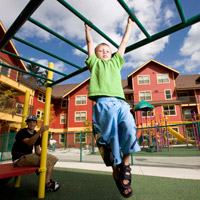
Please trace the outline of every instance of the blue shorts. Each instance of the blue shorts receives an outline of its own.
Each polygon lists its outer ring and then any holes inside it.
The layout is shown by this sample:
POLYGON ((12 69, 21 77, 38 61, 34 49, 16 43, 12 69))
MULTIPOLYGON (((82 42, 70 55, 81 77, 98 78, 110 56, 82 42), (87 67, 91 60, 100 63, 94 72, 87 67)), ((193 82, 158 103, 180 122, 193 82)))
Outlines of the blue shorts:
POLYGON ((134 119, 130 111, 130 106, 123 100, 118 98, 112 97, 103 97, 99 98, 93 108, 93 130, 97 140, 97 145, 103 158, 105 163, 107 166, 116 165, 120 164, 122 162, 122 158, 121 153, 124 154, 140 151, 140 147, 137 141, 136 132, 136 128, 134 119))

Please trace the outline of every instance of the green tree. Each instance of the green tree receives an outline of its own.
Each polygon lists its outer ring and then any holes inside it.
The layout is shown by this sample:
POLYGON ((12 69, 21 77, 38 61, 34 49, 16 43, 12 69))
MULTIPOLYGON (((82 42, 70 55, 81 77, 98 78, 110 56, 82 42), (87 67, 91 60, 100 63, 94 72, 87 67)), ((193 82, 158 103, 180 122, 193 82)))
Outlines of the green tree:
MULTIPOLYGON (((52 103, 50 106, 50 110, 49 123, 49 127, 51 127, 51 125, 55 122, 56 116, 55 115, 55 111, 53 109, 54 105, 52 103)), ((43 125, 44 117, 43 115, 41 118, 38 118, 38 122, 37 126, 38 128, 42 126, 43 125)), ((38 109, 44 112, 44 108, 40 108, 38 109)))
MULTIPOLYGON (((27 64, 27 66, 26 66, 30 73, 31 72, 33 74, 39 75, 45 77, 43 78, 47 78, 47 73, 49 72, 45 69, 44 71, 41 71, 41 67, 37 66, 33 64, 27 64)), ((36 84, 39 86, 43 86, 45 84, 46 80, 38 77, 34 77, 36 80, 36 84)))
POLYGON ((8 89, 6 90, 2 92, 1 91, 0 98, 0 112, 11 114, 14 112, 15 112, 15 101, 16 103, 15 96, 18 94, 11 89, 8 89))

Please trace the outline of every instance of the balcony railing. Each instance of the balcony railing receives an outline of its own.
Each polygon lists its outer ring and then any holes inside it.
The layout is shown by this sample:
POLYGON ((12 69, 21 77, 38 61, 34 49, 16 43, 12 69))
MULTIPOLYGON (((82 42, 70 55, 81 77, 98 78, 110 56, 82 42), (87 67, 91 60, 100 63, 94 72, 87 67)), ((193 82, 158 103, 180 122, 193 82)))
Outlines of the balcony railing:
MULTIPOLYGON (((22 115, 23 109, 24 104, 21 102, 20 102, 14 98, 12 98, 8 96, 1 94, 0 95, 0 112, 8 114, 17 115, 22 115)), ((31 114, 33 113, 33 109, 34 107, 30 105, 29 108, 29 113, 31 114)))
POLYGON ((194 96, 183 96, 181 97, 177 97, 179 98, 176 100, 182 101, 180 102, 190 104, 194 103, 198 103, 198 98, 197 98, 194 96))

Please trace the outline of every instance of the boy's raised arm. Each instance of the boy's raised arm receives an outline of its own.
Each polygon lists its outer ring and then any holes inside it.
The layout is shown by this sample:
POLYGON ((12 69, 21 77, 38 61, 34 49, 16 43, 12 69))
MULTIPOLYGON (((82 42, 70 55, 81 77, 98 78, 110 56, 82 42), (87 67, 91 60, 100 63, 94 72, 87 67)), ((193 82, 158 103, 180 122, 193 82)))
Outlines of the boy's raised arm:
POLYGON ((86 39, 88 51, 88 59, 93 53, 94 55, 94 45, 92 37, 90 31, 91 31, 91 27, 86 24, 85 25, 85 29, 86 39))
POLYGON ((124 55, 125 51, 130 35, 132 27, 134 23, 134 22, 129 16, 125 32, 119 47, 118 50, 118 51, 122 58, 124 55))

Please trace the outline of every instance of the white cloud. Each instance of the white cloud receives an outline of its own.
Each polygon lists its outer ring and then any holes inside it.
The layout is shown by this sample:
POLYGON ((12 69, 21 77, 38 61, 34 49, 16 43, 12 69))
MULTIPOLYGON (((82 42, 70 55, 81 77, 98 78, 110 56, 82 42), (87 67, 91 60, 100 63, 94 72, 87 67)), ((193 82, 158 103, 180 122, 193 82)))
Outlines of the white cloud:
POLYGON ((175 16, 174 12, 168 7, 166 9, 165 7, 164 14, 165 24, 168 24, 166 25, 171 26, 172 25, 172 21, 171 21, 175 16))
POLYGON ((168 42, 169 40, 169 36, 167 36, 163 38, 154 42, 148 44, 130 52, 127 56, 129 56, 129 61, 124 64, 123 67, 130 67, 137 68, 139 67, 146 62, 151 59, 155 57, 161 52, 164 50, 165 46, 168 42))
POLYGON ((180 54, 183 56, 189 56, 191 55, 196 51, 200 50, 200 43, 199 45, 200 37, 200 23, 199 23, 192 25, 189 31, 188 30, 188 34, 187 36, 184 40, 183 46, 182 46, 180 50, 180 54))
MULTIPOLYGON (((54 65, 54 70, 61 72, 66 72, 66 69, 63 62, 59 61, 57 62, 55 62, 54 65)), ((30 58, 30 60, 45 66, 48 67, 50 62, 49 60, 45 59, 30 58)), ((44 71, 45 69, 41 67, 41 71, 44 71)))
POLYGON ((177 60, 171 65, 174 67, 182 67, 183 71, 187 73, 193 73, 198 69, 200 68, 200 47, 199 43, 200 39, 200 23, 198 23, 193 25, 192 25, 185 39, 184 40, 182 47, 180 49, 180 54, 182 57, 182 59, 181 60, 177 60))

